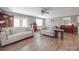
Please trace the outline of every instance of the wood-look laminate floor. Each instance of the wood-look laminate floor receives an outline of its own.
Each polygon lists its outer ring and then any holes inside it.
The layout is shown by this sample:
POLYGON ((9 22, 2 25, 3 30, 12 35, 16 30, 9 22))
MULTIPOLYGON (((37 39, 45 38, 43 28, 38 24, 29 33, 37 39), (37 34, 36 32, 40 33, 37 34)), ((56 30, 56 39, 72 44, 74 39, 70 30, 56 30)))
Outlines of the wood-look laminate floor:
POLYGON ((58 38, 54 38, 43 35, 40 34, 40 32, 37 32, 33 35, 35 36, 27 39, 25 39, 23 40, 9 45, 2 47, 0 47, 0 50, 3 51, 78 51, 79 49, 79 35, 67 33, 64 33, 64 38, 62 41, 60 37, 58 38))

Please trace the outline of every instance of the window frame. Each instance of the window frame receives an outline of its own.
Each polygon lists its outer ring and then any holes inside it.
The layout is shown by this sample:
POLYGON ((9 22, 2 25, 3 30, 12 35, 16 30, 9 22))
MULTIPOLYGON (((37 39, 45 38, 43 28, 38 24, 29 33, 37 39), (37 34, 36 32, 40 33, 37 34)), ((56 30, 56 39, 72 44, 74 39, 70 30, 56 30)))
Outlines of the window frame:
POLYGON ((36 18, 36 23, 38 27, 44 26, 43 25, 43 19, 39 18, 36 18), (39 23, 41 20, 41 26, 39 23), (39 25, 38 26, 38 24, 39 24, 39 25))
POLYGON ((71 21, 71 17, 64 17, 63 19, 63 23, 64 25, 68 25, 72 23, 71 21), (66 21, 66 22, 65 23, 65 21, 66 21), (68 23, 67 24, 67 22, 68 22, 68 23))

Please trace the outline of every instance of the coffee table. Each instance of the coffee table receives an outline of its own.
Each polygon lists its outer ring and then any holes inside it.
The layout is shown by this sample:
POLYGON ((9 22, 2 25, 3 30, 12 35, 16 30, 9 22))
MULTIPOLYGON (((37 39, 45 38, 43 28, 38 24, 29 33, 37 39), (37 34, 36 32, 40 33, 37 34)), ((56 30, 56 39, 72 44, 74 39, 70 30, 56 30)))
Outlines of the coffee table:
POLYGON ((60 29, 54 29, 55 33, 55 37, 58 38, 58 32, 62 33, 61 34, 61 40, 63 40, 63 36, 64 30, 60 29))

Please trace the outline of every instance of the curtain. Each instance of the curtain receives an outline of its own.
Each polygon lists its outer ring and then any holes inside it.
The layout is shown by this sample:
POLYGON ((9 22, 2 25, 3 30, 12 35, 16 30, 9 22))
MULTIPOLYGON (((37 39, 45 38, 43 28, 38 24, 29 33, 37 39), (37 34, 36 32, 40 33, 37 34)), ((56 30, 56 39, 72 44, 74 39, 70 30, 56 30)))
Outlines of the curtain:
POLYGON ((29 17, 23 16, 14 16, 14 27, 28 27, 29 25, 29 21, 28 23, 29 17))

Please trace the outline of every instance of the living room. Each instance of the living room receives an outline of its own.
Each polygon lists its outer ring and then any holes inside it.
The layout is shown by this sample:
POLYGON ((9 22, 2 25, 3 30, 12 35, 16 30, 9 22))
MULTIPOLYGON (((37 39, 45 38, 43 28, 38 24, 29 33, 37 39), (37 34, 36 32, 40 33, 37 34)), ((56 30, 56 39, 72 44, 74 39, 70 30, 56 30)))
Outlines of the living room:
POLYGON ((77 7, 1 7, 0 10, 0 47, 1 45, 0 50, 3 51, 64 51, 62 50, 68 51, 79 50, 79 39, 78 41, 79 35, 78 36, 79 32, 78 26, 79 22, 79 10, 78 12, 79 8, 77 7))

